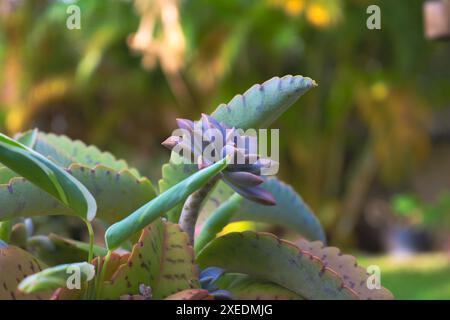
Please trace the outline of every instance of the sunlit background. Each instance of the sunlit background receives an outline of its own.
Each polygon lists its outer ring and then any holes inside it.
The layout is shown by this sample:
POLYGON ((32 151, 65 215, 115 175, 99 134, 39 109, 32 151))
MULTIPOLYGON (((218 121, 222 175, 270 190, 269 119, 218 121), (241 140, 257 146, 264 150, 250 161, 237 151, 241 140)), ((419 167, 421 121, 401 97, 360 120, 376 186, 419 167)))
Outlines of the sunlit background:
MULTIPOLYGON (((197 119, 201 112, 210 113, 220 102, 227 102, 235 95, 274 76, 301 74, 315 79, 319 86, 304 96, 272 126, 280 129, 280 176, 297 190, 316 213, 326 229, 329 242, 357 255, 364 265, 375 264, 381 266, 381 282, 399 298, 450 298, 450 40, 432 40, 424 37, 423 0, 333 0, 92 0, 64 1, 0 0, 0 130, 11 135, 34 127, 79 139, 98 146, 128 160, 156 183, 161 176, 160 166, 168 160, 169 153, 159 144, 174 130, 176 117, 197 119), (368 30, 366 7, 376 3, 381 9, 381 30, 368 30), (81 10, 81 29, 70 30, 66 27, 67 7, 75 3, 81 10)), ((267 230, 268 226, 251 223, 229 225, 224 232, 249 228, 267 230)), ((290 240, 296 238, 285 230, 269 227, 271 231, 290 240)))

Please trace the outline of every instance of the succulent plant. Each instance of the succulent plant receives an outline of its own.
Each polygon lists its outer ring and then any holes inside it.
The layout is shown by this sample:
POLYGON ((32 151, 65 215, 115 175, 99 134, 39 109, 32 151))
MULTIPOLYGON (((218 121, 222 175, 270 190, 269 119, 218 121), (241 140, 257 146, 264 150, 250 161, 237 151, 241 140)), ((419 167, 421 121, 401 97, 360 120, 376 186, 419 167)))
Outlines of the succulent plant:
MULTIPOLYGON (((166 139, 162 144, 171 150, 177 149, 176 146, 181 146, 180 155, 193 155, 194 161, 197 160, 199 169, 207 167, 228 155, 231 159, 230 163, 219 175, 222 180, 227 184, 235 191, 242 196, 250 200, 266 205, 275 205, 275 200, 269 191, 259 186, 265 181, 260 177, 263 168, 270 167, 272 162, 270 159, 262 158, 254 152, 257 150, 257 138, 253 136, 243 135, 235 128, 231 128, 223 123, 218 122, 214 117, 203 114, 201 120, 197 122, 185 119, 177 119, 178 127, 187 131, 187 136, 182 137, 176 136, 172 136, 166 139)), ((189 161, 192 157, 188 156, 189 161)))
MULTIPOLYGON (((245 93, 220 106, 211 116, 203 115, 201 121, 201 135, 219 146, 210 153, 213 158, 204 155, 204 143, 191 145, 174 135, 163 143, 173 150, 171 160, 162 168, 163 176, 157 191, 149 180, 125 162, 82 142, 33 130, 11 138, 0 134, 0 190, 0 269, 0 299, 119 299, 134 300, 167 299, 388 299, 393 297, 387 289, 369 290, 365 285, 370 275, 350 256, 341 254, 338 249, 325 246, 325 234, 317 218, 294 190, 274 177, 261 177, 261 169, 269 163, 252 152, 253 137, 239 135, 231 139, 239 129, 265 128, 304 93, 316 85, 313 80, 299 76, 284 76, 252 87, 245 93), (39 219, 50 224, 49 216, 58 214, 76 217, 86 225, 90 242, 77 241, 55 234, 39 234, 39 228, 29 228, 29 221, 39 219), (280 225, 298 233, 305 239, 293 244, 269 234, 249 231, 218 235, 225 225, 236 220, 251 220, 280 225), (176 145, 185 145, 202 156, 195 166, 176 161, 176 145), (94 245, 94 229, 92 224, 98 221, 108 226, 104 236, 104 246, 94 245), (80 270, 79 287, 69 290, 70 270, 80 270), (198 235, 194 238, 194 226, 200 211, 207 217, 198 235), (210 128, 227 133, 218 141, 207 135, 210 128), (230 160, 239 156, 255 162, 235 163, 230 160)), ((177 126, 190 132, 196 123, 188 120, 180 119, 177 126)))
POLYGON ((270 167, 272 160, 259 157, 257 153, 257 140, 256 136, 242 135, 236 128, 232 128, 203 113, 201 120, 196 122, 185 119, 177 119, 177 124, 183 132, 182 136, 172 135, 162 143, 167 148, 176 152, 187 160, 196 162, 199 169, 205 168, 228 156, 231 160, 227 167, 223 170, 203 188, 192 195, 185 204, 180 219, 180 225, 190 236, 193 242, 195 225, 202 204, 204 200, 220 178, 237 193, 247 199, 266 205, 275 205, 276 201, 270 192, 260 186, 264 181, 260 176, 264 168, 270 167))

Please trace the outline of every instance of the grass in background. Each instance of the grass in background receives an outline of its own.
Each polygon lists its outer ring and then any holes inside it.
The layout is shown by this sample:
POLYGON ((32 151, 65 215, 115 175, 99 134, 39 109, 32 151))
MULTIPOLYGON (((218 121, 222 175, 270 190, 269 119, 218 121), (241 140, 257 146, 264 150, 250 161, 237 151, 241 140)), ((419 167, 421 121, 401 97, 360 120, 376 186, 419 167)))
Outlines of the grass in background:
POLYGON ((364 266, 377 265, 381 268, 381 283, 393 293, 396 299, 450 299, 450 255, 443 253, 430 253, 428 254, 420 254, 408 257, 384 256, 357 256, 359 263, 364 266))

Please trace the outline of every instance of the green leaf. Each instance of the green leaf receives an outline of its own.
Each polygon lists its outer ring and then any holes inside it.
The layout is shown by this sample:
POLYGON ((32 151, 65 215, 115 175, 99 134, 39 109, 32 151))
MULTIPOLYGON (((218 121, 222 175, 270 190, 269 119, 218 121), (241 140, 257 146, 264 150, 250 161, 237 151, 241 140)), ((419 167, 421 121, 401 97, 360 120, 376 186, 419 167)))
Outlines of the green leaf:
POLYGON ((130 295, 139 294, 139 286, 143 284, 151 287, 153 298, 158 299, 162 299, 172 294, 185 289, 193 289, 199 287, 197 270, 194 264, 194 257, 192 247, 188 245, 188 238, 187 234, 181 231, 178 225, 159 219, 144 229, 139 240, 134 246, 132 252, 127 261, 123 262, 111 276, 107 278, 101 290, 101 299, 118 299, 125 294, 130 295))
POLYGON ((368 276, 364 268, 358 267, 353 257, 346 255, 341 255, 337 249, 324 247, 320 242, 314 242, 302 241, 299 247, 286 241, 281 240, 270 234, 249 232, 231 233, 214 240, 204 247, 198 255, 197 260, 201 268, 213 266, 222 268, 229 272, 243 273, 256 278, 265 279, 292 291, 306 299, 387 299, 392 298, 391 293, 384 288, 377 290, 369 290, 366 285, 368 276))
POLYGON ((39 261, 29 253, 15 246, 7 245, 0 241, 0 300, 8 300, 25 299, 29 300, 42 299, 47 299, 51 296, 51 292, 43 292, 39 294, 34 294, 26 295, 17 290, 18 283, 27 276, 40 271, 46 267, 43 263, 39 261))
POLYGON ((199 234, 196 238, 194 243, 195 253, 199 252, 207 243, 214 239, 231 220, 236 211, 238 210, 241 205, 243 198, 239 194, 235 193, 229 199, 224 202, 211 214, 203 225, 199 234))
POLYGON ((91 145, 87 145, 83 142, 79 140, 72 140, 66 136, 40 132, 35 145, 35 150, 43 155, 48 156, 56 160, 62 166, 67 167, 73 163, 78 163, 90 167, 101 165, 108 167, 116 171, 129 170, 136 178, 141 177, 136 169, 130 167, 124 160, 115 158, 111 153, 101 151, 95 146, 91 145))
MULTIPOLYGON (((196 164, 179 164, 180 156, 172 152, 170 161, 162 166, 162 178, 159 182, 159 189, 162 194, 173 186, 198 171, 196 164)), ((180 203, 171 209, 167 211, 167 217, 169 221, 177 223, 182 209, 183 203, 180 203)))
POLYGON ((304 202, 300 195, 295 192, 292 187, 273 177, 268 177, 261 186, 271 192, 276 201, 276 205, 272 206, 265 206, 243 198, 242 204, 238 209, 233 216, 232 221, 244 221, 248 220, 269 223, 291 229, 310 240, 317 240, 325 242, 325 233, 319 221, 315 215, 304 202))
POLYGON ((252 278, 247 275, 236 273, 226 273, 216 280, 213 284, 220 289, 228 291, 232 294, 233 299, 242 300, 302 300, 302 297, 291 291, 270 281, 252 278))
MULTIPOLYGON (((281 78, 275 77, 267 81, 260 85, 256 84, 249 89, 242 95, 237 95, 227 104, 220 104, 212 114, 218 121, 223 122, 232 127, 240 128, 245 130, 251 128, 255 129, 262 128, 266 128, 277 118, 291 106, 297 99, 307 91, 316 85, 315 81, 307 77, 287 75, 281 78)), ((162 179, 159 181, 160 191, 164 192, 196 171, 194 166, 179 164, 175 161, 179 156, 172 152, 170 161, 162 167, 162 179)), ((168 212, 168 217, 170 221, 178 222, 182 207, 182 205, 178 205, 168 212)))
POLYGON ((218 203, 222 203, 206 220, 195 244, 196 253, 208 242, 215 238, 216 234, 220 232, 229 222, 236 221, 251 221, 268 223, 284 227, 295 231, 309 240, 319 240, 325 243, 325 233, 318 219, 305 203, 301 197, 288 185, 274 177, 268 177, 261 186, 272 193, 276 201, 276 205, 272 206, 265 206, 246 199, 236 194, 230 197, 231 188, 224 184, 218 185, 204 207, 209 206, 209 209, 218 203), (229 199, 222 202, 225 198, 229 199))
POLYGON ((15 177, 19 177, 19 175, 10 169, 2 165, 0 165, 0 184, 7 184, 11 179, 15 177))
POLYGON ((115 249, 131 236, 165 213, 176 205, 186 200, 189 195, 199 189, 228 165, 228 157, 204 169, 197 172, 158 196, 121 221, 116 223, 108 228, 105 235, 105 242, 109 250, 115 249))
POLYGON ((275 77, 261 84, 256 84, 249 89, 242 95, 237 95, 227 104, 220 104, 212 114, 217 120, 233 127, 240 128, 245 130, 251 128, 255 129, 262 128, 266 128, 291 106, 298 98, 310 89, 317 85, 313 79, 297 75, 295 76, 287 75, 281 78, 275 77))
POLYGON ((16 140, 22 144, 32 149, 33 149, 38 137, 39 131, 38 133, 38 129, 32 129, 34 130, 30 130, 22 134, 18 134, 20 135, 14 140, 16 140))
POLYGON ((77 180, 58 166, 40 154, 20 143, 0 133, 0 161, 2 163, 54 197, 73 209, 75 213, 85 219, 92 220, 95 216, 97 208, 95 200, 88 190, 77 180))
MULTIPOLYGON (((77 164, 73 164, 66 171, 83 184, 95 198, 98 206, 97 213, 97 217, 109 223, 112 223, 120 220, 156 196, 155 191, 150 181, 146 178, 137 178, 127 170, 118 171, 105 167, 101 165, 91 168, 77 164)), ((0 185, 0 202, 4 205, 0 213, 0 220, 10 219, 16 217, 27 217, 47 215, 74 215, 75 211, 66 206, 32 184, 28 181, 21 178, 13 178, 9 183, 0 185)))
MULTIPOLYGON (((76 262, 87 259, 89 250, 89 244, 83 242, 65 238, 53 233, 47 236, 40 235, 31 237, 28 240, 28 246, 38 257, 42 261, 51 266, 76 262)), ((94 256, 105 256, 107 252, 105 248, 95 245, 94 246, 94 256)))
POLYGON ((4 221, 0 221, 0 240, 7 242, 9 242, 12 229, 12 221, 8 220, 4 221))
POLYGON ((95 268, 93 265, 86 262, 81 262, 79 263, 75 263, 55 266, 44 270, 29 276, 20 282, 18 289, 23 292, 28 294, 48 290, 52 290, 63 287, 66 287, 69 277, 79 275, 80 277, 80 284, 85 283, 93 279, 95 274, 95 268))

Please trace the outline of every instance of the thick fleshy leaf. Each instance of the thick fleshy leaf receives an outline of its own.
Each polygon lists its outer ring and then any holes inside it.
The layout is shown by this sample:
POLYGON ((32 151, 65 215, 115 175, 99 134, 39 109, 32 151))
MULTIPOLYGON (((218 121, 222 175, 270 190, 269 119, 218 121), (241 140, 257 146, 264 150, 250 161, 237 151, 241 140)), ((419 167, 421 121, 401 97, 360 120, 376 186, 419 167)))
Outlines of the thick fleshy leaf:
POLYGON ((126 262, 121 263, 113 274, 105 277, 106 280, 101 290, 101 298, 106 299, 118 299, 124 295, 134 295, 139 294, 139 286, 143 284, 150 287, 152 291, 152 295, 154 299, 161 299, 185 289, 194 289, 199 287, 198 274, 194 261, 194 256, 192 247, 188 245, 188 238, 187 234, 181 231, 178 225, 159 219, 143 230, 138 243, 134 245, 133 249, 126 262))
POLYGON ((132 235, 142 229, 156 219, 178 204, 186 200, 189 195, 198 190, 227 166, 229 159, 226 158, 209 167, 197 172, 158 196, 121 221, 116 223, 108 228, 105 235, 105 239, 108 249, 112 250, 118 247, 132 235))
POLYGON ((40 271, 47 266, 39 261, 29 253, 15 246, 7 245, 0 241, 0 300, 34 300, 38 299, 41 300, 50 298, 52 292, 44 292, 36 294, 25 294, 17 290, 18 283, 27 276, 40 271))
MULTIPOLYGON (((237 95, 227 104, 222 104, 213 112, 212 116, 219 122, 223 122, 227 125, 245 130, 251 128, 255 129, 262 128, 266 128, 285 111, 304 93, 316 85, 315 81, 307 77, 287 75, 281 78, 275 77, 265 82, 261 85, 257 84, 250 88, 242 95, 237 95)), ((163 192, 184 179, 196 171, 195 166, 190 165, 177 164, 173 160, 179 157, 176 153, 172 152, 170 162, 163 166, 162 174, 162 178, 159 183, 160 191, 163 192)), ((178 222, 182 207, 182 205, 180 205, 175 207, 167 214, 170 221, 178 222)))
POLYGON ((213 266, 223 268, 229 272, 243 273, 250 276, 268 280, 294 292, 306 299, 389 299, 393 297, 387 289, 369 290, 371 295, 367 296, 359 293, 344 277, 352 277, 352 282, 355 286, 366 285, 368 275, 361 273, 356 264, 348 265, 354 260, 344 259, 335 264, 327 260, 328 258, 335 259, 327 256, 328 249, 324 247, 320 251, 310 250, 306 248, 298 247, 292 243, 277 238, 271 234, 263 233, 257 233, 248 231, 241 233, 231 233, 214 240, 204 247, 198 255, 197 261, 202 268, 213 266))
POLYGON ((79 275, 80 277, 80 284, 85 283, 93 279, 95 275, 95 268, 93 265, 86 262, 81 262, 79 263, 75 263, 55 266, 50 268, 48 268, 27 277, 21 281, 18 287, 20 291, 28 294, 42 291, 51 290, 67 286, 67 281, 70 280, 69 277, 79 275))
POLYGON ((295 293, 287 289, 272 282, 253 278, 243 274, 233 273, 226 273, 216 280, 213 284, 223 290, 230 292, 233 299, 240 300, 302 300, 302 297, 295 293))
MULTIPOLYGON (((87 145, 81 141, 77 140, 73 140, 63 135, 57 135, 50 133, 39 132, 37 129, 18 134, 16 138, 17 141, 33 149, 37 152, 50 159, 55 163, 62 167, 66 168, 75 163, 81 164, 88 167, 92 168, 98 165, 103 165, 117 171, 128 170, 133 175, 138 178, 141 176, 135 168, 131 168, 124 160, 115 158, 111 153, 101 151, 95 146, 91 145, 87 145)), ((0 165, 0 183, 8 183, 11 178, 21 176, 10 169, 0 165)))
POLYGON ((261 84, 256 84, 249 89, 242 95, 237 95, 227 104, 222 104, 211 114, 215 119, 232 127, 240 128, 245 130, 251 128, 266 128, 283 113, 303 94, 316 85, 315 81, 307 77, 287 75, 281 78, 275 77, 261 84))
POLYGON ((217 234, 221 232, 224 227, 230 222, 233 216, 237 211, 242 204, 243 198, 239 195, 235 193, 227 200, 222 203, 208 218, 203 225, 199 234, 196 238, 194 244, 195 252, 197 253, 209 242, 215 238, 217 234))
POLYGON ((73 210, 76 214, 87 220, 92 220, 95 216, 97 208, 95 200, 89 191, 77 180, 60 167, 37 152, 14 140, 0 133, 0 160, 3 164, 57 199, 73 210))
MULTIPOLYGON (((35 143, 37 139, 38 132, 37 129, 33 129, 35 130, 30 130, 23 134, 20 134, 18 138, 17 136, 15 139, 16 140, 22 144, 32 149, 33 149, 35 143)), ((20 175, 10 169, 2 164, 0 164, 0 184, 6 184, 14 177, 19 177, 20 175)))
POLYGON ((0 165, 0 184, 7 184, 12 178, 16 177, 20 177, 19 175, 7 167, 6 167, 1 164, 0 165))
POLYGON ((55 159, 59 159, 61 166, 67 167, 73 163, 78 163, 90 167, 101 165, 108 167, 116 171, 129 170, 135 177, 139 178, 140 176, 137 170, 130 167, 124 160, 115 158, 111 153, 101 151, 95 146, 91 145, 87 145, 83 142, 79 140, 72 140, 66 136, 62 135, 57 135, 50 133, 39 132, 34 149, 45 156, 55 159))
MULTIPOLYGON (((125 217, 129 214, 155 197, 156 194, 150 181, 146 178, 137 178, 127 170, 117 171, 101 165, 91 168, 77 164, 73 164, 66 171, 84 185, 95 198, 98 206, 97 213, 97 217, 110 223, 118 221, 125 217)), ((47 215, 75 215, 74 211, 28 181, 22 178, 13 178, 9 183, 0 185, 0 201, 3 206, 0 212, 0 220, 10 219, 16 217, 27 217, 47 215)))
POLYGON ((319 221, 315 215, 310 209, 299 195, 288 185, 276 178, 270 177, 265 179, 265 182, 260 186, 268 191, 274 196, 276 203, 274 206, 266 206, 244 199, 239 207, 232 217, 232 221, 248 221, 246 220, 268 223, 285 227, 293 230, 310 240, 319 240, 325 243, 325 233, 319 221))
POLYGON ((295 231, 309 240, 319 240, 325 243, 325 233, 319 221, 300 196, 288 185, 274 177, 270 177, 260 186, 268 191, 274 196, 276 203, 274 206, 265 206, 243 198, 236 194, 230 197, 229 195, 231 191, 227 190, 228 186, 219 184, 210 197, 205 206, 205 210, 213 210, 207 218, 195 243, 196 253, 208 242, 215 238, 216 234, 220 232, 228 223, 235 221, 250 221, 263 222, 284 227, 295 231), (221 204, 214 210, 215 204, 221 204))
MULTIPOLYGON (((170 161, 162 166, 162 178, 159 182, 159 188, 161 193, 163 193, 184 179, 188 177, 198 171, 197 165, 193 164, 179 164, 175 158, 179 159, 181 158, 177 153, 172 152, 170 161)), ((183 204, 184 203, 180 203, 169 210, 168 210, 166 214, 169 221, 178 223, 183 204)))
POLYGON ((326 266, 334 270, 339 270, 339 274, 341 275, 345 285, 354 290, 361 299, 373 299, 380 300, 393 298, 392 294, 386 288, 382 287, 379 289, 368 289, 367 282, 368 275, 366 269, 358 266, 356 258, 350 255, 342 254, 338 248, 334 247, 326 247, 319 241, 310 242, 304 240, 300 240, 297 245, 302 250, 308 251, 313 255, 321 258, 321 259, 326 266))
MULTIPOLYGON (((74 263, 78 261, 82 261, 88 258, 89 246, 90 244, 62 237, 55 234, 51 234, 47 236, 40 235, 31 237, 28 240, 28 244, 29 250, 33 251, 37 256, 41 260, 50 266, 60 265, 61 264, 74 263)), ((94 256, 105 256, 107 252, 107 249, 94 245, 94 256)))

